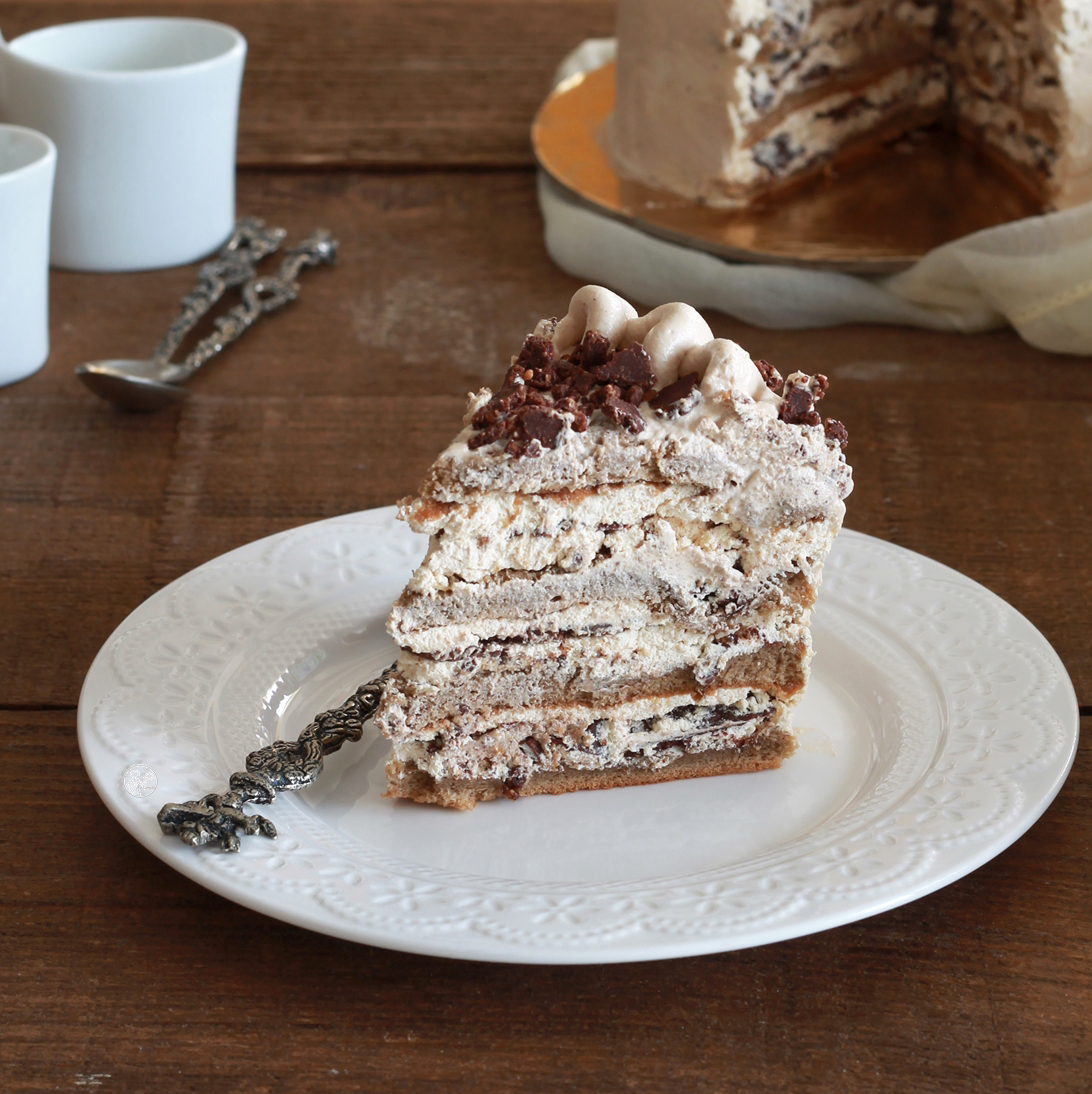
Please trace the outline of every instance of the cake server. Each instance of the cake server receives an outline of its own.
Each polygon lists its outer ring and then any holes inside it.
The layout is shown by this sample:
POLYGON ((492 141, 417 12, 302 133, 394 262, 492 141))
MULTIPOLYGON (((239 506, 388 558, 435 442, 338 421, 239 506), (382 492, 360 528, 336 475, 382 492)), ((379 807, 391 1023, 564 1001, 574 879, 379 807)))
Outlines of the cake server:
POLYGON ((95 394, 128 411, 152 411, 184 398, 183 385, 201 366, 241 336, 260 317, 295 299, 300 289, 296 280, 303 267, 333 263, 339 243, 321 228, 300 244, 288 249, 275 276, 258 276, 254 265, 278 248, 286 233, 281 228, 266 228, 261 220, 251 218, 240 222, 216 259, 200 267, 196 287, 181 300, 181 311, 149 360, 105 360, 79 365, 74 372, 95 394), (241 286, 242 302, 215 320, 215 330, 201 341, 180 364, 170 360, 194 326, 230 288, 241 286))

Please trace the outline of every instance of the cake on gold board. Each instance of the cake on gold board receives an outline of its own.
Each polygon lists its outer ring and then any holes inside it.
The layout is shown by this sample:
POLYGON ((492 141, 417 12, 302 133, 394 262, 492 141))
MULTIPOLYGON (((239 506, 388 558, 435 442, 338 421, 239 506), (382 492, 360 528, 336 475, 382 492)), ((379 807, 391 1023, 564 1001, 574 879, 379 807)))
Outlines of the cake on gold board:
POLYGON ((642 316, 608 289, 586 285, 561 320, 545 320, 529 335, 498 390, 471 394, 463 429, 431 467, 418 494, 400 502, 400 516, 430 538, 429 551, 391 612, 388 628, 402 650, 375 719, 392 744, 387 796, 466 809, 493 798, 621 786, 776 767, 795 749, 791 718, 806 683, 812 652, 809 623, 824 561, 841 523, 852 480, 843 452, 847 431, 817 411, 827 379, 795 372, 785 377, 729 340, 715 338, 700 314, 685 304, 666 304, 642 316))
POLYGON ((1092 200, 1092 2, 1079 0, 620 0, 618 12, 617 101, 605 135, 619 173, 713 206, 735 207, 916 128, 943 120, 988 153, 1031 192, 1044 209, 1062 209, 1092 200))

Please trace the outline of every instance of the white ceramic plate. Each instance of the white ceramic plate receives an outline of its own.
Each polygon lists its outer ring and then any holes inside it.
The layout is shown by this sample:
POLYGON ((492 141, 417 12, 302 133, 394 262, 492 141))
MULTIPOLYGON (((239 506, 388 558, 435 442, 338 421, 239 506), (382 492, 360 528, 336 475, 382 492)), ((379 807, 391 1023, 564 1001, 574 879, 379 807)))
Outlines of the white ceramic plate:
POLYGON ((407 951, 463 958, 534 963, 595 963, 672 957, 754 946, 830 928, 906 903, 969 873, 1020 837, 1052 801, 1072 764, 1079 729, 1075 694, 1058 657, 1030 624, 996 596, 944 566, 882 541, 844 530, 830 557, 813 629, 816 655, 807 695, 798 713, 799 751, 778 771, 493 803, 462 813, 382 799, 387 744, 369 725, 364 740, 330 757, 317 784, 263 809, 281 833, 276 841, 245 836, 240 854, 192 849, 160 833, 155 817, 161 806, 223 789, 248 752, 278 737, 294 739, 316 713, 337 704, 395 658, 384 617, 423 551, 423 542, 382 508, 313 524, 247 545, 193 571, 151 597, 116 630, 89 670, 79 704, 79 738, 84 761, 97 791, 121 824, 147 848, 189 878, 242 905, 325 934, 407 951), (123 775, 135 763, 150 769, 138 785, 123 775))

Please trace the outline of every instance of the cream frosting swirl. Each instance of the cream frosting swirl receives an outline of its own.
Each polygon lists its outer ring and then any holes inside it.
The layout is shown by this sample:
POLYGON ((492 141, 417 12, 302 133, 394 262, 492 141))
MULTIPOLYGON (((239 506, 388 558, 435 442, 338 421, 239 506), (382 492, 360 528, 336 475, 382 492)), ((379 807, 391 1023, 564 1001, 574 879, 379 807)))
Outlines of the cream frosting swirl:
POLYGON ((759 370, 747 352, 735 342, 713 336, 712 330, 696 309, 684 303, 663 304, 642 316, 623 298, 602 286, 586 285, 573 294, 567 314, 558 322, 542 321, 535 330, 536 336, 550 337, 559 356, 575 347, 588 331, 595 331, 607 337, 613 348, 624 348, 634 342, 641 343, 649 356, 662 388, 680 376, 696 372, 701 378, 701 389, 704 397, 729 396, 733 393, 743 394, 758 402, 780 403, 778 396, 767 387, 759 370))

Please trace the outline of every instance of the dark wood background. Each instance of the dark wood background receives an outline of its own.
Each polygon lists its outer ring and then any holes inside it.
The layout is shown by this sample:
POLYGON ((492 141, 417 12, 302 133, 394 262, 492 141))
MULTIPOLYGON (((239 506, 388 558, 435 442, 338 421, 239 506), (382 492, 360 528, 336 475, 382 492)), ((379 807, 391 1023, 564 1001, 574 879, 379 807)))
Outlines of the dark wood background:
POLYGON ((777 364, 830 375, 829 413, 848 424, 856 483, 847 524, 956 566, 1024 612, 1064 658, 1082 705, 1082 743, 1073 772, 1054 805, 1024 838, 974 874, 927 898, 864 922, 774 946, 717 956, 624 966, 541 968, 443 961, 352 945, 269 920, 195 887, 143 850, 113 821, 85 778, 75 739, 75 708, 84 671, 111 630, 150 593, 205 560, 257 537, 338 513, 392 502, 410 489, 457 426, 466 389, 492 379, 538 317, 561 312, 577 283, 551 266, 542 245, 527 127, 559 58, 585 37, 610 33, 614 11, 605 0, 247 0, 162 4, 0 1, 0 28, 7 37, 56 22, 127 12, 194 13, 235 24, 250 40, 240 128, 239 210, 286 226, 294 239, 323 224, 343 241, 337 269, 308 272, 301 299, 197 378, 182 407, 146 418, 115 413, 74 383, 71 368, 87 359, 146 355, 161 335, 195 268, 126 275, 52 274, 52 356, 40 374, 0 391, 0 1079, 0 1090, 313 1092, 367 1090, 1078 1092, 1092 1089, 1092 757, 1087 735, 1092 725, 1092 361, 1039 353, 1008 332, 969 337, 861 326, 802 332, 770 332, 712 315, 713 329, 777 364))

